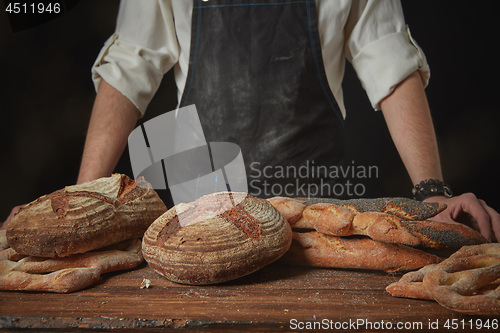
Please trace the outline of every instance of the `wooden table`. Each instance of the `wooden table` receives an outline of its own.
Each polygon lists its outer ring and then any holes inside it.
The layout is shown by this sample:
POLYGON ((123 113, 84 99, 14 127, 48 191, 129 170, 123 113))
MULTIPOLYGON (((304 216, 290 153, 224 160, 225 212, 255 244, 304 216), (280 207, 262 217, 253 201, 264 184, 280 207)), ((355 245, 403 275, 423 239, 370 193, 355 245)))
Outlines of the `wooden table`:
POLYGON ((469 323, 491 324, 496 318, 482 318, 463 315, 450 311, 431 301, 394 298, 385 292, 385 287, 400 277, 380 272, 305 268, 273 264, 253 274, 235 281, 215 286, 191 286, 175 284, 158 275, 144 263, 140 268, 126 272, 106 274, 100 284, 75 293, 62 294, 20 292, 0 292, 0 328, 6 331, 18 328, 53 331, 113 329, 128 332, 134 329, 148 329, 152 331, 168 328, 189 331, 199 331, 206 330, 242 332, 304 331, 315 322, 332 331, 370 331, 387 332, 388 325, 392 325, 391 331, 412 332, 440 331, 451 332, 465 331, 474 332, 495 332, 495 329, 470 329, 469 323), (139 289, 144 278, 151 280, 151 288, 139 289), (446 329, 445 322, 457 324, 460 329, 446 329), (429 323, 438 324, 438 329, 429 330, 429 323), (398 325, 406 325, 401 330, 396 329, 398 325))

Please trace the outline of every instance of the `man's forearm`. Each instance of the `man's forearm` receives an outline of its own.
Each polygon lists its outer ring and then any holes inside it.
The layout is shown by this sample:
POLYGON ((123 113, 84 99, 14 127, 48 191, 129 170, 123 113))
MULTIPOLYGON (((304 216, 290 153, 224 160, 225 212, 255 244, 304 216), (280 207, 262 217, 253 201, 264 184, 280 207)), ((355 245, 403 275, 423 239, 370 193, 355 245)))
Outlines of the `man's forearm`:
POLYGON ((442 174, 437 144, 432 120, 422 81, 418 72, 415 72, 398 85, 394 91, 381 102, 381 108, 391 135, 397 149, 414 185, 420 181, 431 178, 442 180, 442 174))
POLYGON ((103 80, 99 88, 92 112, 88 130, 77 183, 81 183, 110 175, 113 171, 127 143, 128 136, 135 126, 140 113, 135 106, 125 97, 118 91, 103 80))

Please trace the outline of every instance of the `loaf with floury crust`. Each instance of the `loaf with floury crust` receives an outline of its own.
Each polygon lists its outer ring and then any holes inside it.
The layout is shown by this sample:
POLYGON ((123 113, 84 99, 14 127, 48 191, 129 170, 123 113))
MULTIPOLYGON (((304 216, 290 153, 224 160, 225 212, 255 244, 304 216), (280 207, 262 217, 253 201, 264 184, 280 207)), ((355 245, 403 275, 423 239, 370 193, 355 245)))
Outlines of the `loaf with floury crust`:
POLYGON ((45 257, 65 257, 73 254, 86 252, 126 240, 141 237, 152 222, 168 209, 158 195, 145 180, 141 179, 135 181, 122 174, 114 174, 110 177, 106 177, 78 185, 68 186, 52 193, 41 197, 21 208, 8 225, 6 235, 9 246, 18 253, 25 255, 45 257))
POLYGON ((283 216, 266 200, 254 197, 245 193, 235 192, 219 192, 204 196, 191 203, 178 204, 160 217, 149 227, 144 236, 142 249, 145 260, 159 274, 174 282, 193 285, 202 285, 219 283, 235 279, 256 271, 280 258, 289 248, 292 238, 291 228, 283 216))

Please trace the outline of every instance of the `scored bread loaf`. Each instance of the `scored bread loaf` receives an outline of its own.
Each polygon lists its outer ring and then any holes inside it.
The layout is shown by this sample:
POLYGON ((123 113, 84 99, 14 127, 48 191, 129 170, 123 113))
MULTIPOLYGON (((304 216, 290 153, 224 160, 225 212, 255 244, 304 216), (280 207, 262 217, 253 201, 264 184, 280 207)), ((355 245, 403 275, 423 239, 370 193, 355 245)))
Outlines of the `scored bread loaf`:
POLYGON ((136 182, 125 175, 119 174, 114 175, 78 185, 68 186, 62 189, 41 197, 21 208, 8 225, 6 234, 8 243, 16 252, 26 255, 46 257, 65 257, 73 254, 86 252, 128 239, 141 237, 152 222, 159 216, 166 211, 166 206, 147 182, 141 179, 136 182))
POLYGON ((280 258, 289 248, 291 241, 291 228, 285 219, 268 201, 254 197, 245 193, 233 192, 220 192, 204 196, 191 203, 177 205, 158 218, 145 233, 142 246, 144 258, 156 272, 170 280, 179 283, 197 285, 212 284, 232 280, 251 273, 280 258))

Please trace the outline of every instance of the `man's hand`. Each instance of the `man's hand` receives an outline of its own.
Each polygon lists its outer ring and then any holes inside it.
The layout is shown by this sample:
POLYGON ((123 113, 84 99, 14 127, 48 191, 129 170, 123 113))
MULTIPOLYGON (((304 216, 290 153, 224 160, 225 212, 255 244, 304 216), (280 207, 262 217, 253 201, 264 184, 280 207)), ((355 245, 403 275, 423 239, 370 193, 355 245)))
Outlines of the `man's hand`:
MULTIPOLYGON (((418 72, 414 72, 398 85, 391 94, 384 99, 380 103, 387 125, 396 147, 414 184, 426 179, 443 179, 439 158, 438 149, 431 116, 424 89, 423 83, 418 72)), ((431 197, 424 201, 436 201, 446 203, 449 207, 433 219, 437 221, 456 221, 464 223, 480 231, 483 236, 492 242, 495 238, 500 241, 500 215, 482 200, 477 199, 473 193, 468 193, 459 196, 450 198, 440 197, 431 197)))
POLYGON ((463 223, 481 232, 484 237, 490 241, 500 240, 500 214, 494 209, 488 206, 484 200, 479 199, 472 193, 466 193, 459 196, 448 198, 440 196, 431 197, 425 200, 427 202, 439 202, 447 204, 447 209, 432 218, 433 220, 446 222, 453 221, 463 223))

